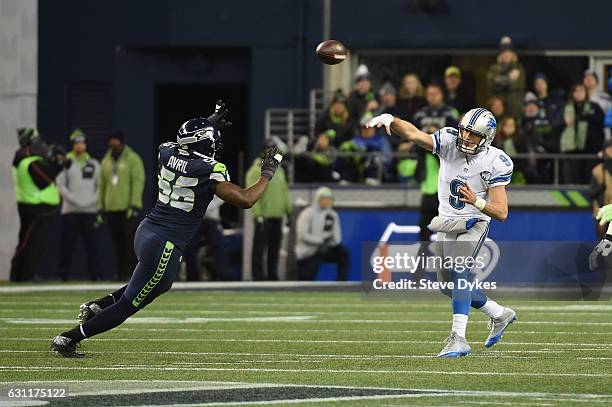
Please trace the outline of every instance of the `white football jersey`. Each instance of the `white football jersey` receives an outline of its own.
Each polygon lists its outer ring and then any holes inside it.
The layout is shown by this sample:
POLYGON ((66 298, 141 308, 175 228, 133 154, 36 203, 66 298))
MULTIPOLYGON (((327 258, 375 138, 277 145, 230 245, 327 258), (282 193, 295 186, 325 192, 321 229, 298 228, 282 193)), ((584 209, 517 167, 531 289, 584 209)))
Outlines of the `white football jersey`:
POLYGON ((460 152, 456 147, 456 140, 459 134, 457 128, 445 127, 431 135, 433 140, 433 152, 440 157, 440 168, 438 180, 439 215, 445 217, 478 218, 490 221, 490 217, 481 212, 474 206, 458 199, 463 196, 459 193, 459 188, 467 183, 477 196, 488 201, 488 192, 490 188, 501 185, 506 185, 510 183, 513 170, 512 160, 501 150, 492 146, 475 155, 471 155, 460 152))

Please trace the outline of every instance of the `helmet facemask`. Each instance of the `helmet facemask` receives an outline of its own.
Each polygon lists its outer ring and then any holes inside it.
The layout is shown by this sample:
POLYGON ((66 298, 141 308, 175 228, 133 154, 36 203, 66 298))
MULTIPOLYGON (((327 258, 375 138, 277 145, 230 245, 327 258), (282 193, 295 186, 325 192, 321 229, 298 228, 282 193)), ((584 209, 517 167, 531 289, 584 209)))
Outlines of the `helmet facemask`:
POLYGON ((179 130, 177 140, 182 149, 201 158, 210 157, 208 158, 218 159, 221 153, 222 148, 222 144, 220 131, 205 119, 193 119, 185 123, 179 130))
POLYGON ((477 154, 485 149, 486 145, 486 137, 483 135, 473 131, 474 130, 469 130, 459 125, 459 134, 456 139, 456 148, 463 153, 473 155, 477 154), (477 142, 470 141, 470 134, 480 138, 477 142))

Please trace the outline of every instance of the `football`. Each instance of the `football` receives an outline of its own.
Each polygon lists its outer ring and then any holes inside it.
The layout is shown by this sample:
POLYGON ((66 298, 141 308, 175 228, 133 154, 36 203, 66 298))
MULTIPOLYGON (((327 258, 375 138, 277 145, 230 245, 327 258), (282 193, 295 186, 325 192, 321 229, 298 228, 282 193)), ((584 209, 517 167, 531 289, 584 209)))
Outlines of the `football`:
POLYGON ((345 46, 339 41, 330 39, 323 42, 318 45, 316 49, 316 53, 321 62, 329 65, 333 65, 338 64, 342 62, 347 58, 348 52, 345 46))

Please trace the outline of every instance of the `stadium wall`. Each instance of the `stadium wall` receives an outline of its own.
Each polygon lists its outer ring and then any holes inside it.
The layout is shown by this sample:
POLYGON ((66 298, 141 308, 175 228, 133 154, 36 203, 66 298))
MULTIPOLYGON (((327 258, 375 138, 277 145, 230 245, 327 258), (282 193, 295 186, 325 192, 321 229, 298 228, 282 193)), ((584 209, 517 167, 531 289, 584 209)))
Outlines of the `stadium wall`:
POLYGON ((0 195, 0 228, 0 280, 8 279, 10 268, 10 262, 16 246, 19 223, 11 172, 12 160, 18 147, 16 127, 36 127, 36 107, 38 86, 37 81, 37 60, 38 56, 37 23, 38 5, 36 0, 1 0, 0 5, 0 57, 2 62, 0 73, 0 195))

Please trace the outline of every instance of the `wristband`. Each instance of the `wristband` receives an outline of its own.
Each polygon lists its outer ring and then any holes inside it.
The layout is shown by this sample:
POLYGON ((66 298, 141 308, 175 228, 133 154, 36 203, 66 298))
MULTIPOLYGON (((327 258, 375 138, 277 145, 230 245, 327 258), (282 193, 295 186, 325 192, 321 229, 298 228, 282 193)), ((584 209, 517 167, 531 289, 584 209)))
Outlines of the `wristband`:
POLYGON ((485 207, 487 202, 482 198, 480 197, 476 197, 476 200, 473 205, 479 210, 482 212, 485 207))

